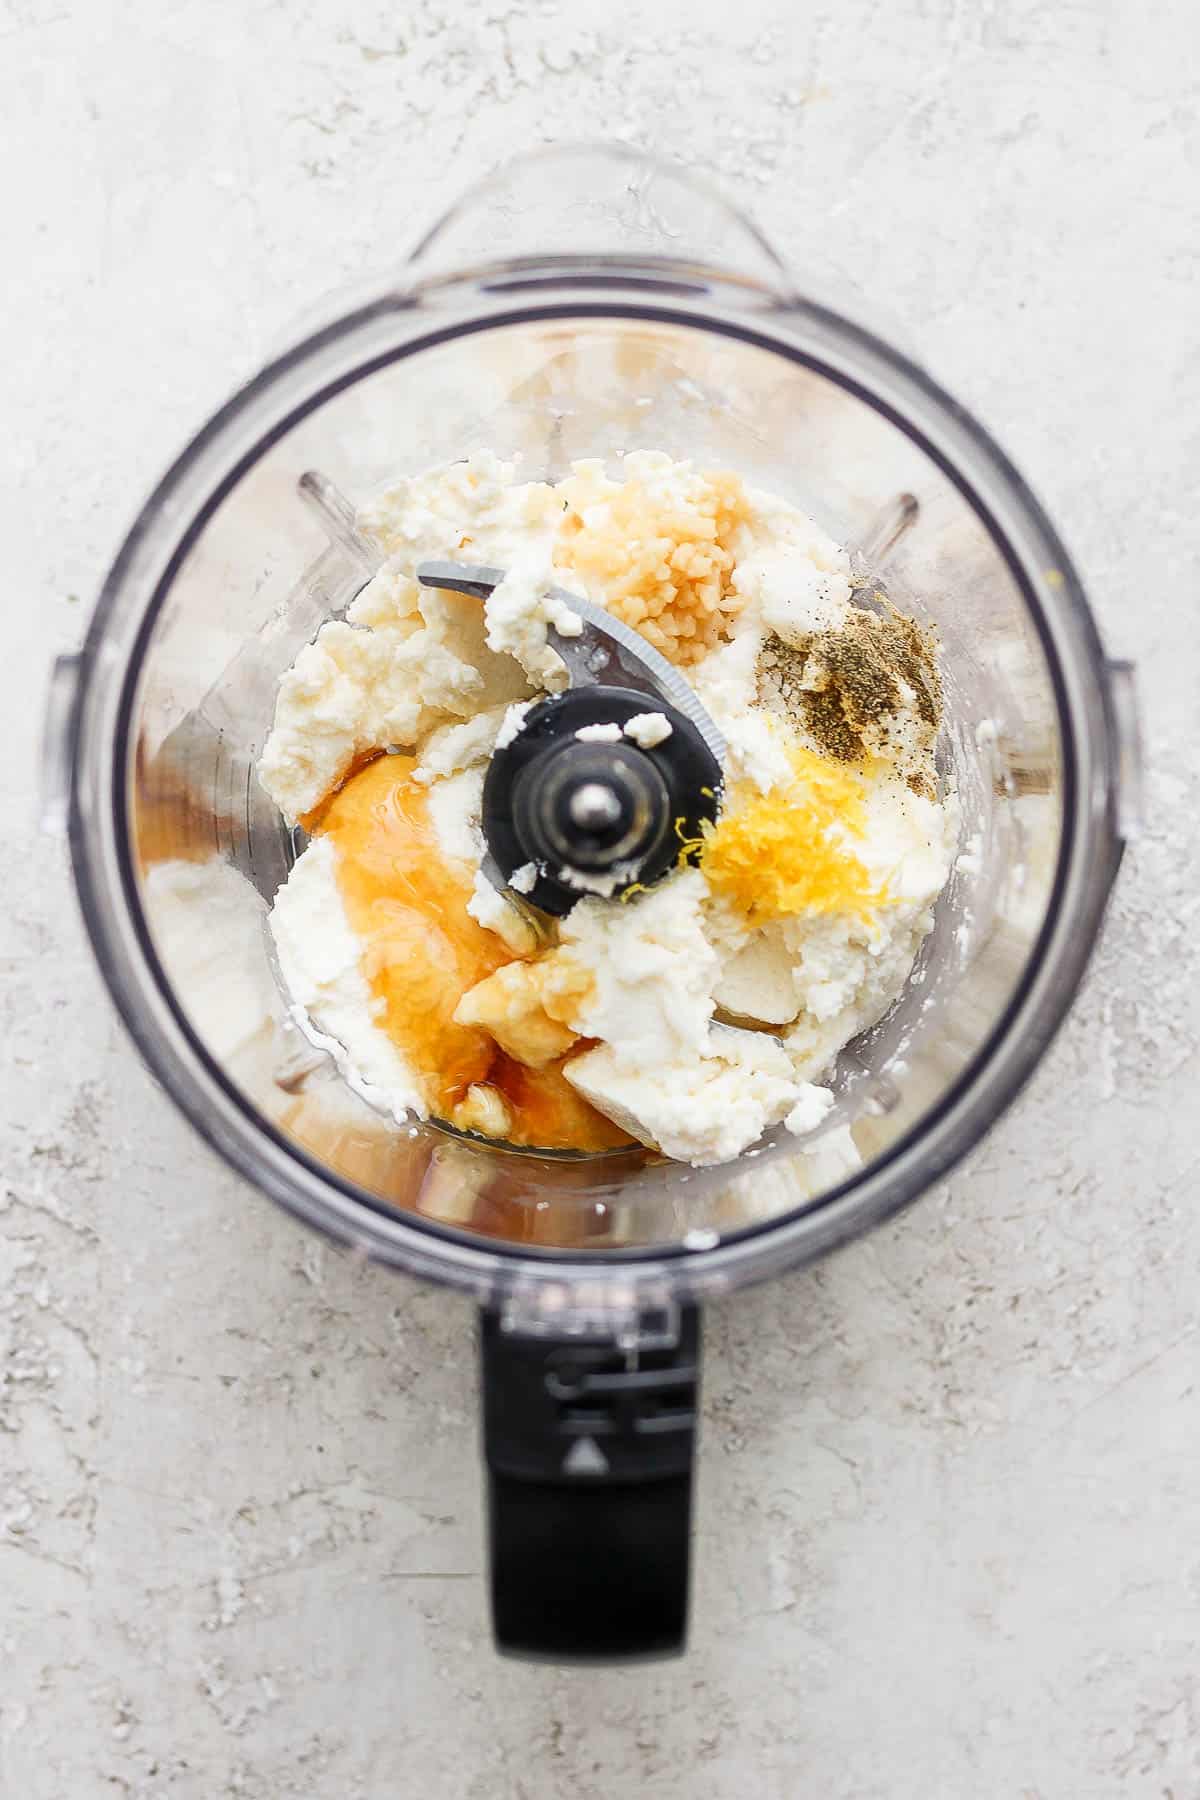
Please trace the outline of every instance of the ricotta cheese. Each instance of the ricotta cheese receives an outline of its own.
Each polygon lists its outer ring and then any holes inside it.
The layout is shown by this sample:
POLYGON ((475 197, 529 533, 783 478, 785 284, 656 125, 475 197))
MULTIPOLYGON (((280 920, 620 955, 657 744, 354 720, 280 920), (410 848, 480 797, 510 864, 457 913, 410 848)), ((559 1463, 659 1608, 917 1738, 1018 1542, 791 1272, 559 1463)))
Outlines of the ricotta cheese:
MULTIPOLYGON (((389 748, 412 751, 438 856, 475 874, 466 912, 513 956, 462 996, 455 1020, 488 1033, 509 1058, 541 1072, 555 1064, 580 1096, 639 1141, 697 1166, 732 1159, 778 1124, 801 1139, 815 1133, 812 1166, 845 1172, 857 1154, 845 1126, 819 1131, 835 1102, 820 1080, 848 1040, 877 1021, 905 986, 955 855, 955 808, 910 789, 890 762, 868 759, 850 780, 854 806, 810 827, 825 835, 799 841, 810 871, 833 859, 838 880, 758 883, 757 836, 740 862, 681 867, 646 892, 611 898, 629 871, 573 878, 585 895, 555 927, 513 899, 535 887, 540 869, 527 863, 501 894, 483 871, 482 790, 489 756, 515 740, 533 703, 567 677, 553 638, 579 634, 579 616, 548 593, 557 582, 609 608, 681 665, 728 743, 724 808, 756 805, 774 831, 818 749, 795 720, 760 703, 757 682, 766 643, 798 644, 845 621, 852 601, 849 556, 808 518, 783 500, 653 452, 626 456, 613 479, 598 461, 581 462, 559 486, 518 480, 515 465, 485 452, 393 483, 360 510, 358 526, 383 560, 344 618, 329 621, 284 676, 258 775, 289 820, 312 813, 364 756, 389 748), (487 564, 507 571, 486 602, 419 586, 414 569, 431 557, 487 564), (756 894, 784 894, 774 916, 755 916, 756 894)), ((424 1113, 423 1082, 385 1032, 337 886, 333 849, 317 835, 295 866, 270 918, 291 1004, 333 1045, 348 1079, 395 1114, 424 1113)), ((628 721, 579 729, 582 742, 629 741, 649 751, 671 736, 670 719, 651 708, 628 721)), ((477 1082, 455 1121, 497 1136, 514 1126, 507 1101, 477 1082)), ((974 843, 959 860, 966 873, 978 858, 974 843)))
POLYGON ((665 742, 672 734, 673 727, 663 712, 648 712, 635 715, 626 722, 623 728, 623 734, 644 749, 649 750, 665 742))
POLYGON ((271 915, 271 928, 286 993, 299 1019, 322 1046, 331 1050, 345 1079, 361 1094, 402 1120, 409 1112, 427 1117, 421 1081, 378 1022, 381 1007, 361 970, 361 944, 348 922, 337 883, 334 848, 327 840, 316 837, 302 853, 276 897, 271 915))

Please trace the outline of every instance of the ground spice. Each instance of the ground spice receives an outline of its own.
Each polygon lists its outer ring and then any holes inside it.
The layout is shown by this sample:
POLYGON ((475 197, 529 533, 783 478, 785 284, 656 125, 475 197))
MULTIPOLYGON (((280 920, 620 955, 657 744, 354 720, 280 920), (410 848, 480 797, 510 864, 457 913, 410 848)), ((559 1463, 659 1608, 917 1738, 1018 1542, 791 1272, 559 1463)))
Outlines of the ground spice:
POLYGON ((801 723, 824 755, 846 763, 880 756, 894 763, 913 792, 936 797, 933 751, 942 711, 942 687, 937 665, 937 634, 884 602, 882 612, 857 607, 840 628, 805 634, 789 644, 772 635, 764 645, 757 667, 758 699, 765 707, 801 723))

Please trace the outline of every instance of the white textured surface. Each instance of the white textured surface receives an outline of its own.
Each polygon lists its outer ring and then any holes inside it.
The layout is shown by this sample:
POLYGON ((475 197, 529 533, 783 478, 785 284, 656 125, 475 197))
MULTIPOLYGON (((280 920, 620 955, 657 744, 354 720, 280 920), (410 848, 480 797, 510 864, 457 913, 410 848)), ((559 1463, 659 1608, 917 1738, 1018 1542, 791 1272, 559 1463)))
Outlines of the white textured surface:
POLYGON ((0 670, 9 879, 0 923, 4 1076, 0 1209, 0 1790, 21 1800, 430 1795, 476 1800, 713 1800, 1187 1797, 1200 1793, 1200 1418, 1196 1400, 1197 1134, 1197 570, 1200 28, 1192 0, 827 2, 785 10, 767 0, 672 0, 654 9, 497 5, 0 0, 0 107, 5 253, 2 470, 7 648, 0 670), (79 636, 87 604, 137 500, 208 409, 292 327, 300 298, 374 263, 480 168, 538 136, 616 131, 710 167, 742 191, 799 269, 840 267, 907 325, 938 373, 988 420, 1049 504, 1080 560, 1113 651, 1139 655, 1154 772, 1150 829, 1126 875, 1086 996, 1026 1097, 965 1168, 901 1220, 816 1270, 710 1310, 693 1652, 685 1663, 627 1672, 559 1672, 495 1662, 485 1630, 469 1308, 339 1259, 222 1171, 138 1068, 89 962, 57 849, 31 836, 39 673, 79 636))

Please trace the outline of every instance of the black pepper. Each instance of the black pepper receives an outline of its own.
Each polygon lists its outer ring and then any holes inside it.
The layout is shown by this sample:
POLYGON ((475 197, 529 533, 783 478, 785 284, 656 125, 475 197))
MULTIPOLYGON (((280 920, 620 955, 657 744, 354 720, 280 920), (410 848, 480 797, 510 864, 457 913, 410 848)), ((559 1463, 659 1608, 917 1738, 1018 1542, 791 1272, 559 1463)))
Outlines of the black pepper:
POLYGON ((823 754, 842 762, 857 762, 876 754, 895 762, 912 791, 934 797, 936 790, 931 754, 942 714, 942 687, 937 665, 938 636, 880 598, 884 611, 856 608, 839 628, 806 633, 789 643, 774 635, 765 642, 756 670, 759 703, 802 724, 823 754))

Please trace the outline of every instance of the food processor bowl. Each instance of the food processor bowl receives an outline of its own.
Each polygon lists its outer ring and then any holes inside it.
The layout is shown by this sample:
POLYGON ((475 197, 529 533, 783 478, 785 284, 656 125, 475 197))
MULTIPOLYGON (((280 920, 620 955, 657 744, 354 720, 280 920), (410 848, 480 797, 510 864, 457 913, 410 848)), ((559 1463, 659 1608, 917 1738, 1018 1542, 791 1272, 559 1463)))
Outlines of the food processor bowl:
POLYGON ((693 178, 617 148, 524 158, 465 198, 398 274, 355 296, 260 372, 199 431, 143 507, 107 578, 81 655, 59 663, 52 700, 54 761, 81 903, 100 963, 128 1027, 168 1092, 225 1158, 290 1211, 372 1258, 472 1292, 482 1304, 497 1630, 503 1647, 548 1655, 660 1653, 682 1642, 699 1300, 813 1258, 891 1214, 944 1174, 1019 1090, 1067 1009, 1088 957, 1128 831, 1137 752, 1129 669, 1107 661, 1065 548, 1020 477, 980 427, 909 358, 792 282, 754 228, 693 178), (294 838, 255 776, 280 677, 324 621, 344 611, 376 567, 353 510, 380 483, 485 446, 521 459, 524 478, 561 479, 574 459, 648 448, 731 469, 799 506, 852 552, 856 576, 940 633, 946 700, 941 779, 960 816, 960 851, 906 992, 875 1027, 847 1047, 830 1076, 835 1108, 804 1141, 779 1128, 730 1166, 691 1169, 639 1149, 588 1157, 495 1147, 431 1122, 399 1126, 377 1114, 298 1028, 276 978, 265 914, 296 853, 294 838))

